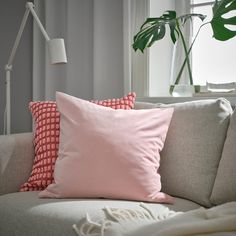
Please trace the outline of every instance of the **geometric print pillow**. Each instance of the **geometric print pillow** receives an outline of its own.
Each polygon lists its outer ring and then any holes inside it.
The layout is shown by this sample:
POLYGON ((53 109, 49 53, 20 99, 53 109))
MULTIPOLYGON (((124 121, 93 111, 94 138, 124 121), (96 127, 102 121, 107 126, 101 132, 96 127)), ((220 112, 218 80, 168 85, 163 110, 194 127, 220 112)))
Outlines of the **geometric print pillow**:
MULTIPOLYGON (((60 114, 57 109, 57 105, 55 101, 39 101, 35 102, 30 102, 29 106, 34 122, 34 144, 35 156, 33 165, 32 170, 27 182, 23 184, 20 188, 20 192, 29 191, 41 191, 45 189, 48 185, 54 182, 54 173, 55 163, 58 156, 59 139, 60 131, 60 114)), ((90 101, 99 105, 113 108, 114 109, 124 109, 128 110, 134 108, 134 103, 136 95, 134 92, 132 92, 121 98, 117 99, 113 99, 90 101)))

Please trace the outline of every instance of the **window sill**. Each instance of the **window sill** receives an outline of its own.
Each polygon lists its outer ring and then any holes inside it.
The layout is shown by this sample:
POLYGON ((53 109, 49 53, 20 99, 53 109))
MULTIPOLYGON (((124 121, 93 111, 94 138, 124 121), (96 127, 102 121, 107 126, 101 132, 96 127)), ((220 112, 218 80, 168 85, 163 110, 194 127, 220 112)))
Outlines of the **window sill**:
POLYGON ((236 97, 236 92, 200 92, 195 94, 194 93, 193 97, 236 97))
POLYGON ((213 92, 202 92, 194 94, 192 97, 175 97, 171 96, 153 97, 138 97, 137 96, 136 101, 144 102, 159 103, 167 103, 165 104, 172 103, 185 102, 189 101, 200 100, 208 99, 221 98, 225 98, 231 102, 231 104, 235 105, 236 103, 236 92, 225 93, 213 92))

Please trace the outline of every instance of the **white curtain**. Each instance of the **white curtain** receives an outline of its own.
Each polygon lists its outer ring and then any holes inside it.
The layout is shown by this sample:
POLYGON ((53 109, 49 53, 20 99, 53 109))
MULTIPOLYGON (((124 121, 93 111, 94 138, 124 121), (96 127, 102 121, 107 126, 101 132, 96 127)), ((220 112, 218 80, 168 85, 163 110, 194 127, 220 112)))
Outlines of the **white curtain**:
POLYGON ((85 99, 100 99, 123 96, 124 92, 123 48, 123 0, 35 0, 35 9, 47 31, 50 38, 64 38, 67 52, 68 64, 56 66, 49 65, 47 53, 43 36, 36 25, 34 26, 33 75, 33 100, 55 100, 55 91, 61 91, 85 99))
POLYGON ((149 14, 149 0, 124 0, 124 60, 125 80, 124 82, 126 90, 134 90, 139 97, 148 95, 149 86, 148 65, 149 61, 148 60, 148 50, 144 54, 140 52, 135 52, 132 47, 134 35, 138 32, 141 26, 149 14))

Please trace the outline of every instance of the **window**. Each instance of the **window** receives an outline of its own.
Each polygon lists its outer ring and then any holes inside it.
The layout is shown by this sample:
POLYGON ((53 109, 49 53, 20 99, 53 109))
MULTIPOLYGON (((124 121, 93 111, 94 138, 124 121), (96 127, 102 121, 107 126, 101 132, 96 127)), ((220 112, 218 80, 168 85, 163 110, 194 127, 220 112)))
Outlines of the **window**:
MULTIPOLYGON (((193 47, 190 60, 192 65, 192 68, 194 84, 206 85, 206 82, 217 83, 221 83, 236 82, 235 65, 235 61, 233 58, 234 53, 236 50, 236 37, 224 42, 214 39, 212 29, 210 23, 202 28, 193 47)), ((137 94, 140 96, 146 95, 151 96, 169 96, 169 88, 171 81, 171 75, 172 61, 174 48, 167 31, 164 39, 155 43, 148 51, 147 58, 147 73, 142 74, 142 78, 146 77, 147 82, 145 86, 139 82, 138 77, 140 73, 136 73, 132 78, 133 81, 137 83, 136 87, 140 87, 146 92, 137 94)), ((207 15, 205 22, 210 20, 212 17, 212 6, 215 1, 211 0, 149 0, 149 17, 155 17, 160 16, 165 10, 176 10, 178 15, 182 15, 189 12, 207 15)), ((199 27, 202 23, 200 19, 194 17, 192 23, 187 26, 185 31, 186 37, 190 43, 193 39, 199 27)), ((183 61, 179 59, 184 57, 180 49, 176 49, 178 61, 183 61)), ((181 81, 187 81, 188 74, 185 73, 181 81)))
MULTIPOLYGON (((196 84, 205 85, 206 81, 214 83, 236 82, 235 66, 235 62, 234 57, 236 49, 236 38, 233 38, 227 41, 222 42, 217 40, 212 37, 213 33, 210 24, 203 27, 193 47, 192 54, 192 67, 194 83, 196 84)), ((191 12, 195 13, 199 13, 207 15, 206 21, 211 19, 212 15, 212 5, 215 1, 199 0, 192 0, 190 6, 191 12)), ((201 20, 194 18, 192 26, 192 38, 195 35, 201 23, 201 20)))
MULTIPOLYGON (((149 86, 148 96, 169 96, 169 91, 171 71, 170 72, 171 65, 171 61, 173 49, 173 44, 170 39, 168 32, 165 37, 161 40, 155 43, 149 50, 149 74, 148 72, 149 78, 149 86)), ((175 1, 171 0, 150 0, 149 8, 150 6, 149 15, 151 17, 156 17, 162 15, 164 11, 169 10, 175 10, 175 1)))

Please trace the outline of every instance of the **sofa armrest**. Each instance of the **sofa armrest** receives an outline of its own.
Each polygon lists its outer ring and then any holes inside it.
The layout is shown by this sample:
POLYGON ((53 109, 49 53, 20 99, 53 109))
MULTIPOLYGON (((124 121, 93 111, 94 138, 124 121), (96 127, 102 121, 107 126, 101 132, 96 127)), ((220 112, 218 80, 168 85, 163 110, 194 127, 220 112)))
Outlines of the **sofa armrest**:
POLYGON ((30 174, 33 163, 34 158, 33 135, 32 133, 19 133, 21 134, 0 135, 0 195, 13 192, 17 192, 22 184, 27 180, 30 174))

